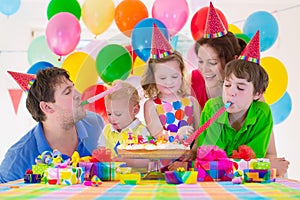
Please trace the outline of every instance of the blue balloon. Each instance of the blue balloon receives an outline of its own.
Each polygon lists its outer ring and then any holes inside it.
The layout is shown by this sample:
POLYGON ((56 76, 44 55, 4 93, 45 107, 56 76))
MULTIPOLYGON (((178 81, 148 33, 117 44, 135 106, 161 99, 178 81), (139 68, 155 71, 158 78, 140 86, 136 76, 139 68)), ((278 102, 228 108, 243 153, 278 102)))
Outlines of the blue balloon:
POLYGON ((292 108, 292 104, 290 96, 287 91, 278 101, 271 105, 270 105, 272 112, 273 120, 274 124, 278 124, 282 122, 288 117, 290 113, 292 108))
POLYGON ((22 0, 1 0, 0 5, 0 12, 8 16, 9 16, 17 12, 20 7, 21 1, 22 0))
POLYGON ((152 37, 153 25, 155 23, 159 29, 169 42, 169 34, 167 29, 165 25, 160 21, 154 18, 146 18, 137 23, 134 28, 132 32, 131 39, 132 37, 132 47, 134 51, 140 59, 141 58, 145 63, 149 59, 150 55, 152 41, 152 37))
POLYGON ((34 64, 28 69, 27 73, 30 74, 36 74, 39 70, 48 68, 49 67, 53 67, 53 65, 51 63, 43 61, 39 61, 41 62, 38 62, 34 64))
POLYGON ((278 24, 276 20, 273 15, 265 11, 260 11, 252 13, 246 20, 243 29, 243 33, 252 38, 257 31, 260 30, 260 51, 264 51, 270 48, 275 42, 278 36, 278 24))

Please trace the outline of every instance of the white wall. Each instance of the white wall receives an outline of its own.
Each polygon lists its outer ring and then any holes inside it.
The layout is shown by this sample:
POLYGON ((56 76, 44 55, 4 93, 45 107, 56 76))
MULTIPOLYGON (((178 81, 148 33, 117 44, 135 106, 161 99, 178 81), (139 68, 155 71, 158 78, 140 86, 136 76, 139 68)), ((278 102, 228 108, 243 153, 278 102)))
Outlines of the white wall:
MULTIPOLYGON (((214 6, 222 11, 225 15, 229 23, 232 23, 242 29, 245 19, 251 14, 256 11, 263 10, 273 13, 279 25, 279 36, 275 44, 268 50, 262 53, 262 56, 271 56, 280 60, 285 66, 288 73, 288 86, 287 90, 292 99, 292 111, 287 119, 274 127, 276 143, 279 156, 284 156, 291 162, 288 174, 289 178, 300 180, 300 163, 296 154, 300 149, 299 141, 300 137, 298 133, 300 114, 300 95, 297 88, 300 84, 298 73, 298 49, 300 44, 299 39, 300 26, 298 20, 300 17, 300 6, 298 0, 287 0, 283 1, 279 0, 266 1, 254 0, 226 0, 222 1, 214 1, 214 6)), ((47 24, 47 6, 50 0, 37 1, 39 0, 22 0, 20 9, 13 15, 8 18, 0 13, 0 116, 1 121, 0 132, 0 161, 2 160, 7 149, 26 133, 35 123, 26 109, 25 102, 26 96, 23 94, 17 115, 15 114, 8 90, 14 88, 18 88, 18 86, 11 77, 7 74, 6 70, 25 72, 30 68, 27 58, 27 50, 33 38, 31 34, 33 31, 42 35, 47 24)), ((190 17, 184 29, 179 34, 184 40, 191 40, 190 27, 190 21, 195 11, 202 6, 207 6, 209 1, 199 1, 198 5, 195 0, 189 0, 188 3, 193 6, 190 9, 190 17)), ((118 36, 122 36, 114 24, 106 32, 97 37, 97 39, 106 39, 109 41, 116 40, 118 36)), ((89 33, 81 22, 84 33, 81 35, 86 39, 93 39, 93 35, 89 33)), ((143 2, 148 5, 148 9, 150 16, 153 1, 149 0, 143 2)), ((183 48, 182 51, 185 52, 188 50, 183 48)), ((120 0, 113 1, 117 4, 120 0)), ((124 41, 120 39, 120 43, 124 43, 124 41)), ((78 1, 82 4, 83 0, 78 1)))

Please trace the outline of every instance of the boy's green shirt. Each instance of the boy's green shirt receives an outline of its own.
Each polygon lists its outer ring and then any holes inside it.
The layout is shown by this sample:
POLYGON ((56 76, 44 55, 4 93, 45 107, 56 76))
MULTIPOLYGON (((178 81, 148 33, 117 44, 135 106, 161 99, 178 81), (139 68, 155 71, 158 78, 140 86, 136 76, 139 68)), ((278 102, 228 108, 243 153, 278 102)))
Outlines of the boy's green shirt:
MULTIPOLYGON (((197 139, 197 147, 203 145, 216 145, 225 150, 228 157, 232 157, 232 151, 237 150, 239 146, 244 144, 251 147, 256 154, 257 158, 264 158, 268 147, 271 134, 273 126, 273 122, 271 110, 268 104, 264 102, 258 101, 253 101, 248 111, 246 118, 242 127, 238 132, 228 123, 228 112, 223 113, 220 117, 207 128, 197 139)), ((213 116, 224 104, 221 97, 216 97, 208 100, 201 114, 200 125, 204 124, 207 120, 213 116)))

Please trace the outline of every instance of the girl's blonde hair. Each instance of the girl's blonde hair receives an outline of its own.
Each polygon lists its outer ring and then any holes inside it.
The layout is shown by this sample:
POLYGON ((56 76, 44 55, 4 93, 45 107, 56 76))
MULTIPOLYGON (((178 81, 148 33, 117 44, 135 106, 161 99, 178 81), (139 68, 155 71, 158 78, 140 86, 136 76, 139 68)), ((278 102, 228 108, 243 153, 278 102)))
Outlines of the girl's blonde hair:
POLYGON ((144 91, 144 96, 147 98, 152 98, 159 97, 160 93, 156 86, 156 83, 154 75, 154 68, 157 63, 163 63, 174 60, 178 62, 182 76, 182 83, 180 88, 177 92, 177 94, 184 96, 189 95, 188 89, 187 82, 185 79, 185 65, 182 56, 178 51, 174 51, 174 53, 168 56, 163 58, 155 59, 150 58, 146 66, 145 65, 145 70, 141 78, 141 85, 144 91))
POLYGON ((122 99, 127 98, 129 99, 129 103, 132 105, 136 105, 140 103, 140 98, 137 89, 129 83, 121 80, 118 80, 113 82, 112 86, 114 86, 118 84, 121 84, 121 87, 117 90, 112 93, 105 96, 105 101, 110 100, 122 99))

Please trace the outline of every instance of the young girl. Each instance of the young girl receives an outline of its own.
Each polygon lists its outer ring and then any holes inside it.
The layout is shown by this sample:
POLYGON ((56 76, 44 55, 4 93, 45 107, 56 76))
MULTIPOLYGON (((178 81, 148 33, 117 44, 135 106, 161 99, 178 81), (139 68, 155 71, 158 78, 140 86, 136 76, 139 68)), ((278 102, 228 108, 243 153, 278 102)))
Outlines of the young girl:
POLYGON ((200 111, 198 103, 196 99, 188 94, 188 89, 184 77, 185 66, 181 55, 177 52, 172 50, 172 48, 156 26, 154 26, 152 41, 152 45, 151 56, 145 69, 144 73, 141 78, 141 84, 146 98, 148 98, 144 105, 144 116, 148 130, 152 136, 157 137, 164 134, 167 139, 167 135, 163 133, 166 133, 178 135, 180 140, 182 140, 198 128, 198 120, 200 115, 200 111))

